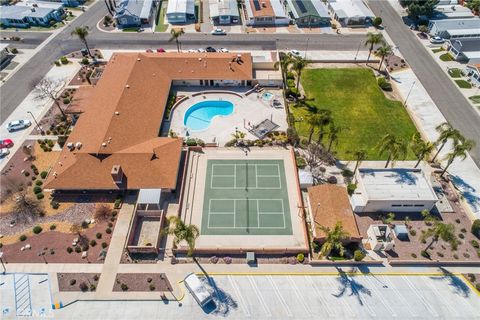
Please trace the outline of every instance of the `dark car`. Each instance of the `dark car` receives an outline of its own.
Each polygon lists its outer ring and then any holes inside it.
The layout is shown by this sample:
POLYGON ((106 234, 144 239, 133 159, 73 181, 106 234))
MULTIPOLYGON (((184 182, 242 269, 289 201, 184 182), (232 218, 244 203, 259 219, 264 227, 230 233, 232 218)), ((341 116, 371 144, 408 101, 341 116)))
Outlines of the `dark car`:
POLYGON ((206 52, 216 52, 216 49, 212 47, 207 47, 205 48, 206 52))

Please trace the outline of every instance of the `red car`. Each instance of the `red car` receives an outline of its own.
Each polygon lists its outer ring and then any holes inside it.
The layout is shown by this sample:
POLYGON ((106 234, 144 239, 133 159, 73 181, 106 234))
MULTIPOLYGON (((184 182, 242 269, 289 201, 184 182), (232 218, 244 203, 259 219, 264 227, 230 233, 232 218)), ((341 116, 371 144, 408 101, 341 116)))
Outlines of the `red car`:
POLYGON ((156 49, 157 53, 162 53, 166 52, 163 48, 160 48, 156 49))
POLYGON ((14 144, 12 140, 10 139, 2 139, 4 140, 0 140, 0 148, 11 148, 14 144))

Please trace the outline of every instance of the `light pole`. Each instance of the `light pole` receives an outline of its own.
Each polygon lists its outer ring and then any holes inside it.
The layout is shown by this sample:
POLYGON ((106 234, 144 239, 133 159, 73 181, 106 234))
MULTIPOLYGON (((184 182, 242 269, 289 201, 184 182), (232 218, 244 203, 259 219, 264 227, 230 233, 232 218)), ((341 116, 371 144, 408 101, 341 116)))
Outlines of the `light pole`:
POLYGON ((358 56, 359 51, 362 43, 362 41, 360 41, 359 44, 359 46, 358 46, 354 60, 356 61, 358 56))
POLYGON ((5 253, 1 252, 0 253, 0 261, 2 265, 3 269, 3 274, 6 274, 6 268, 3 261, 3 254, 5 253))
POLYGON ((43 130, 41 126, 40 126, 32 112, 28 111, 26 112, 29 113, 32 117, 37 127, 37 129, 41 132, 39 133, 43 133, 43 130))
POLYGON ((307 38, 306 47, 304 58, 306 60, 308 50, 309 42, 309 38, 307 38))
POLYGON ((405 107, 407 103, 409 97, 411 93, 416 82, 417 81, 413 81, 413 82, 410 88, 406 98, 403 105, 405 107))

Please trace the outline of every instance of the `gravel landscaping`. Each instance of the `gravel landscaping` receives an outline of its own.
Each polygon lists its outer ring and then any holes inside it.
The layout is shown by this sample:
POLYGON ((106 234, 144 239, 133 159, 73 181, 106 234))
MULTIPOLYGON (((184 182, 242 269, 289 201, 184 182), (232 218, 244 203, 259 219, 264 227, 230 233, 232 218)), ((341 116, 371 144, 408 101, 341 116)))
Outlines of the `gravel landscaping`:
POLYGON ((76 291, 76 292, 80 291, 84 292, 91 291, 95 291, 100 277, 100 273, 57 273, 57 277, 58 281, 59 291, 76 291))
POLYGON ((117 273, 113 289, 114 292, 122 291, 145 292, 159 292, 172 291, 171 285, 164 273, 117 273))

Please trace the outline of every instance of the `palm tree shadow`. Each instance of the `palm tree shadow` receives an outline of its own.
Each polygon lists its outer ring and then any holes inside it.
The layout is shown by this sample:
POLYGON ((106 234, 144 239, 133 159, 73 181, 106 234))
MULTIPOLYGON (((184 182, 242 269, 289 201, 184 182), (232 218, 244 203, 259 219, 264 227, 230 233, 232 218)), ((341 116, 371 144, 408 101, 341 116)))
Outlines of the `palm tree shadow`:
POLYGON ((205 313, 227 317, 231 311, 237 309, 238 305, 234 298, 230 294, 226 292, 221 288, 218 287, 215 280, 211 277, 208 274, 198 261, 197 259, 193 258, 195 262, 205 276, 205 280, 208 284, 214 291, 213 296, 213 302, 206 305, 203 309, 205 313))
POLYGON ((339 283, 339 293, 335 294, 331 294, 337 298, 340 298, 346 294, 349 289, 350 291, 349 297, 350 296, 354 295, 357 299, 360 305, 364 304, 361 298, 361 295, 364 294, 371 296, 371 290, 367 288, 359 282, 355 280, 355 277, 350 276, 344 271, 340 268, 337 268, 340 276, 336 279, 339 283))
POLYGON ((471 291, 467 284, 464 281, 454 274, 442 267, 439 267, 439 268, 443 274, 443 276, 434 276, 430 277, 430 279, 438 281, 442 281, 446 280, 449 281, 449 286, 453 288, 454 293, 462 296, 466 298, 470 296, 471 291))

